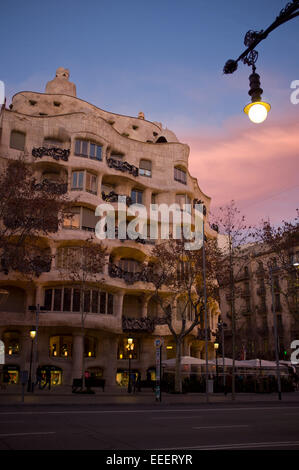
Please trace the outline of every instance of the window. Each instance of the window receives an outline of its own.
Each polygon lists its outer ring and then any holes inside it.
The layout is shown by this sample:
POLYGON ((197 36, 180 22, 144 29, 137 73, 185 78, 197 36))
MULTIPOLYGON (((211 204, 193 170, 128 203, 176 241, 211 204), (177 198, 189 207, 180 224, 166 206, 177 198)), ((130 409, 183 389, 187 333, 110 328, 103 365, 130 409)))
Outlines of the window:
POLYGON ((87 172, 86 173, 86 191, 90 192, 94 194, 97 194, 97 176, 91 173, 87 172))
POLYGON ((97 194, 97 176, 92 173, 82 170, 78 171, 73 171, 72 174, 72 184, 71 189, 74 190, 85 190, 94 194, 97 194))
POLYGON ((43 144, 44 147, 49 148, 61 148, 63 146, 63 142, 61 140, 50 138, 45 138, 43 144))
POLYGON ((95 231, 95 227, 98 220, 96 216, 95 215, 95 211, 84 207, 82 209, 82 229, 85 230, 91 231, 95 231))
POLYGON ((134 273, 136 272, 140 272, 140 263, 137 261, 133 259, 121 259, 119 262, 119 266, 123 271, 128 272, 134 273))
POLYGON ((186 171, 180 168, 175 167, 174 170, 174 180, 184 184, 187 184, 187 178, 186 171))
POLYGON ((142 159, 141 161, 140 159, 139 174, 139 175, 144 176, 151 177, 152 175, 152 168, 151 170, 152 165, 151 161, 142 159))
POLYGON ((96 143, 85 140, 78 140, 78 138, 75 142, 75 155, 93 159, 100 161, 102 160, 102 146, 97 144, 96 143))
POLYGON ((192 209, 191 204, 191 198, 186 194, 176 194, 175 199, 176 204, 177 204, 180 206, 181 210, 184 210, 184 205, 186 206, 185 209, 186 212, 191 213, 192 209), (187 206, 189 205, 190 207, 187 206))
MULTIPOLYGON (((62 286, 60 287, 46 288, 45 290, 44 305, 48 311, 59 312, 80 312, 81 302, 80 304, 81 296, 80 287, 62 286)), ((84 292, 83 299, 84 313, 102 314, 113 315, 114 309, 114 295, 109 293, 95 289, 86 289, 84 292)))
POLYGON ((130 355, 131 359, 138 359, 139 355, 139 344, 138 339, 134 338, 133 337, 133 341, 132 345, 134 345, 134 348, 129 351, 127 347, 128 343, 128 338, 123 338, 119 340, 117 358, 121 360, 128 359, 130 355))
POLYGON ((142 204, 143 195, 143 191, 135 189, 133 189, 131 193, 131 196, 132 204, 142 204))
POLYGON ((72 185, 71 189, 74 190, 83 190, 84 171, 73 171, 72 174, 72 185))
POLYGON ((63 226, 64 228, 75 229, 79 229, 80 227, 80 220, 81 208, 79 207, 74 206, 71 210, 72 214, 72 217, 66 217, 63 222, 63 226))
POLYGON ((96 357, 96 350, 97 342, 96 338, 88 336, 87 335, 84 339, 84 356, 87 357, 96 357))
POLYGON ((16 331, 8 331, 10 332, 5 332, 3 336, 3 340, 5 347, 5 353, 10 356, 18 356, 20 352, 20 334, 16 331))
POLYGON ((24 151, 25 147, 25 133, 18 131, 14 131, 16 130, 12 131, 11 130, 10 139, 10 148, 16 149, 17 150, 24 151))
POLYGON ((157 199, 157 195, 156 193, 152 193, 151 198, 151 204, 156 204, 157 199))
POLYGON ((54 336, 50 337, 49 346, 49 353, 50 357, 71 358, 72 356, 72 336, 56 335, 58 336, 54 336))
POLYGON ((97 216, 95 216, 95 210, 84 207, 80 207, 74 206, 71 210, 73 217, 66 217, 63 222, 63 227, 69 229, 80 229, 90 231, 95 231, 95 227, 98 220, 97 216))

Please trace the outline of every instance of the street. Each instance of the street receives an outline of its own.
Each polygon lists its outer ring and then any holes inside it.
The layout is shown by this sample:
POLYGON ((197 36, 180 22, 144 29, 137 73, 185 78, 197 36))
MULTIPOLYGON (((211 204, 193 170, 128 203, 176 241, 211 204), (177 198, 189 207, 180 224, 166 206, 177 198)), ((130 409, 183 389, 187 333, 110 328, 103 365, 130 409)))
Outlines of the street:
POLYGON ((152 450, 188 450, 261 449, 274 450, 299 449, 299 403, 274 403, 230 404, 212 403, 208 405, 180 405, 166 406, 162 404, 147 405, 89 406, 18 406, 0 407, 0 450, 152 450))

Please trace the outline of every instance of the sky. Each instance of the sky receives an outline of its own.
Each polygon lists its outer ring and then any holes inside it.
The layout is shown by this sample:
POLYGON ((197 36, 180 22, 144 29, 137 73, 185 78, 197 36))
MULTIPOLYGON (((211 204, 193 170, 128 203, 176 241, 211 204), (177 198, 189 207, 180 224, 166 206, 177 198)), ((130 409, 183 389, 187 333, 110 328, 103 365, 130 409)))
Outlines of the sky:
POLYGON ((111 0, 52 0, 48 3, 37 0, 17 1, 1 4, 1 56, 0 79, 5 82, 8 105, 14 93, 25 90, 44 92, 46 82, 54 78, 56 69, 61 66, 70 69, 70 80, 76 84, 78 97, 108 111, 133 116, 143 111, 147 120, 160 122, 175 133, 179 140, 190 146, 189 167, 192 175, 196 177, 203 192, 212 198, 212 211, 234 199, 249 223, 259 224, 262 219, 269 219, 276 224, 293 218, 299 205, 299 106, 291 103, 291 82, 299 79, 299 17, 281 26, 257 47, 259 58, 256 65, 261 78, 264 100, 270 103, 272 108, 266 121, 261 125, 252 124, 242 110, 250 100, 248 93, 250 68, 240 63, 237 71, 232 75, 223 75, 223 66, 228 59, 236 59, 245 48, 243 41, 245 33, 250 29, 257 30, 266 29, 286 4, 286 0, 178 0, 111 0))

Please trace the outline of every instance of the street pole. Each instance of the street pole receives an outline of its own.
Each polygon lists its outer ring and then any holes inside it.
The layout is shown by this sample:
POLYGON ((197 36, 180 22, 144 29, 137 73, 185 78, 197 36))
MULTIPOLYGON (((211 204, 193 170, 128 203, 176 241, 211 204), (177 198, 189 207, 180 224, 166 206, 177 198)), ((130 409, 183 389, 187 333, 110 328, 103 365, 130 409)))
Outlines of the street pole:
POLYGON ((273 272, 271 264, 269 267, 271 284, 272 302, 273 315, 274 329, 275 354, 276 358, 276 365, 277 379, 278 395, 278 399, 281 400, 282 399, 281 390, 281 382, 280 373, 279 362, 278 341, 277 320, 276 314, 275 299, 274 293, 273 272))
POLYGON ((208 328, 207 307, 207 303, 206 282, 206 271, 205 250, 205 243, 204 224, 204 220, 203 223, 203 272, 204 294, 204 305, 205 337, 205 343, 206 365, 206 371, 205 375, 206 379, 206 399, 207 403, 209 401, 208 380, 208 328))
POLYGON ((37 348, 38 330, 39 324, 39 320, 40 306, 41 305, 37 304, 36 311, 36 334, 34 340, 34 345, 33 364, 33 375, 32 388, 32 392, 34 392, 34 388, 36 381, 36 377, 37 357, 37 352, 38 354, 37 348))
POLYGON ((131 393, 132 392, 131 379, 131 354, 129 351, 129 373, 128 388, 128 393, 131 393))
POLYGON ((29 377, 27 386, 27 390, 28 392, 32 392, 32 363, 33 351, 33 347, 34 339, 31 340, 31 345, 30 362, 29 377))
POLYGON ((222 345, 222 352, 223 370, 223 388, 225 394, 226 382, 225 365, 225 361, 224 344, 224 325, 222 321, 221 325, 221 329, 222 345))

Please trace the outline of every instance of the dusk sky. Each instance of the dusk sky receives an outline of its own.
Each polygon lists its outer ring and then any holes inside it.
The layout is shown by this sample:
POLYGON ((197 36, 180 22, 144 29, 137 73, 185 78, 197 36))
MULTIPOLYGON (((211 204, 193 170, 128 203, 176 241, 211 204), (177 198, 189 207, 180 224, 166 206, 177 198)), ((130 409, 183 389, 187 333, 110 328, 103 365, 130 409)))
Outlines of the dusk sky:
POLYGON ((180 140, 190 146, 189 167, 192 175, 197 177, 202 190, 212 198, 212 209, 233 199, 252 224, 269 217, 273 223, 294 217, 299 200, 298 165, 299 143, 299 106, 291 103, 291 82, 299 79, 299 17, 280 27, 258 46, 259 56, 256 71, 260 74, 264 100, 273 106, 266 122, 260 125, 252 124, 242 110, 250 100, 248 93, 250 68, 241 63, 234 75, 223 75, 222 70, 227 59, 237 58, 244 49, 243 41, 246 31, 266 29, 286 4, 288 0, 195 0, 125 1, 65 0, 46 2, 28 0, 9 2, 1 5, 1 67, 0 80, 5 82, 8 105, 13 94, 22 90, 43 91, 47 81, 52 80, 59 65, 70 69, 70 80, 77 85, 77 96, 103 109, 116 113, 137 116, 139 111, 143 111, 147 120, 160 122, 175 133, 180 140))

